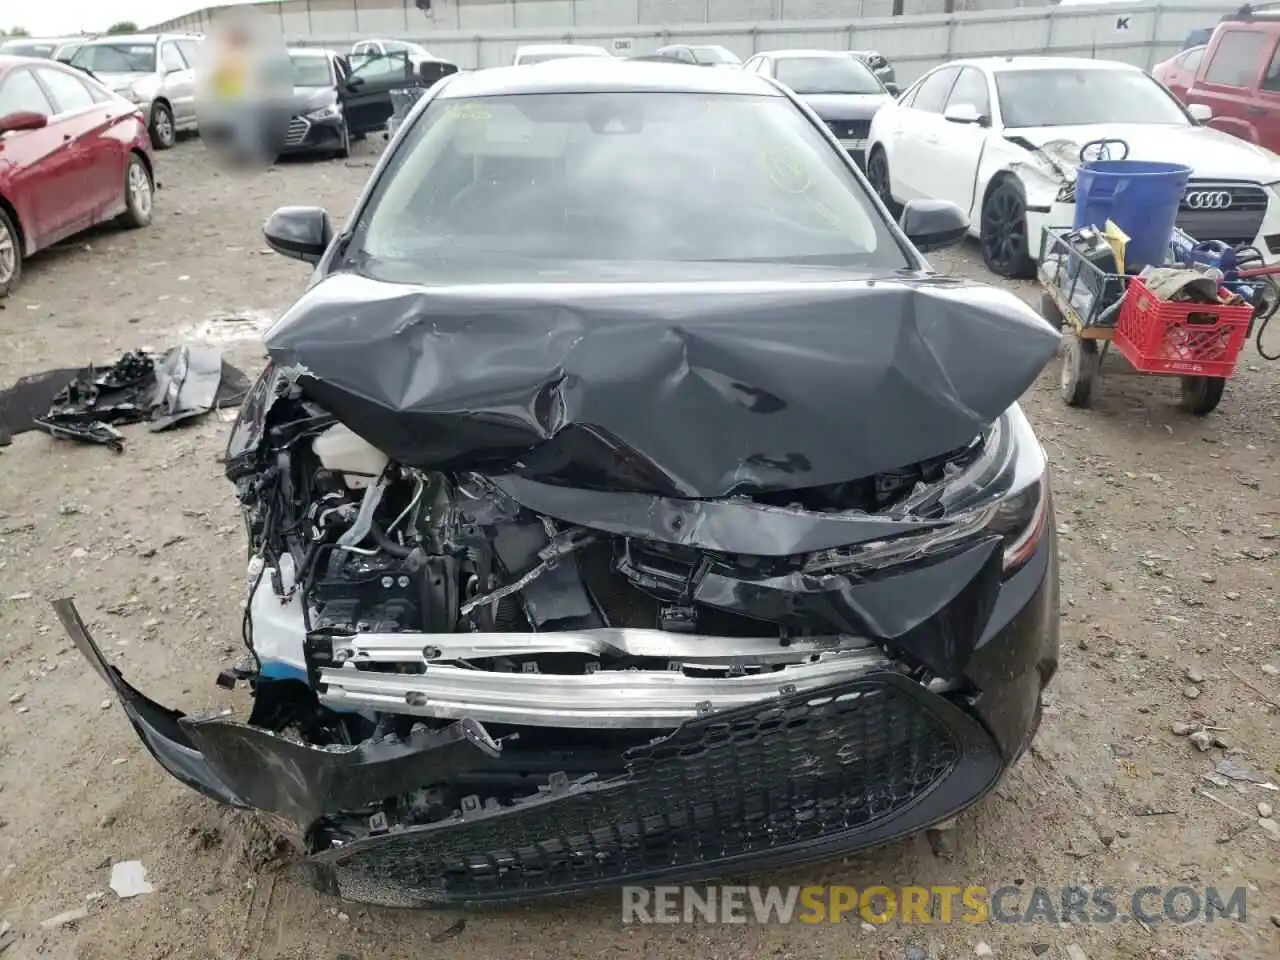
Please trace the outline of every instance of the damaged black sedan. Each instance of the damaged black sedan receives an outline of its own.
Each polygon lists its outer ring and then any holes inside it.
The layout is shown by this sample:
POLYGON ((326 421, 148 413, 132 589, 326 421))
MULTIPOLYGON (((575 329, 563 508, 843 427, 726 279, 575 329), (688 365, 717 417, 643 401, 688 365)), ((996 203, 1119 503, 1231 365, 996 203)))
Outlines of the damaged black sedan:
POLYGON ((180 714, 146 699, 103 659, 69 601, 58 604, 66 629, 121 698, 147 748, 172 775, 214 799, 296 822, 312 882, 349 899, 409 907, 529 898, 627 883, 680 882, 829 857, 892 839, 950 817, 985 794, 1031 742, 1059 653, 1056 539, 1044 453, 1016 401, 1056 350, 1058 334, 1011 294, 934 274, 918 252, 959 241, 967 223, 953 206, 914 202, 895 225, 830 131, 785 89, 750 73, 568 60, 532 69, 483 71, 442 80, 411 114, 340 233, 317 208, 283 208, 265 227, 273 248, 316 265, 312 285, 266 336, 270 360, 235 424, 225 462, 247 519, 250 585, 243 626, 254 706, 248 722, 180 714))

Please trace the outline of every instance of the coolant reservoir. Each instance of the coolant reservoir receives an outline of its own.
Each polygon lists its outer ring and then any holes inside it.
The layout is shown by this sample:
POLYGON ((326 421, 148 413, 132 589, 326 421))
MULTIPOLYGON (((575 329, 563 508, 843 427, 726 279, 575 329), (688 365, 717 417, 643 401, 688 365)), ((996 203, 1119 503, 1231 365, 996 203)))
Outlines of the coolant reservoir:
POLYGON ((352 489, 362 489, 373 483, 386 467, 390 459, 385 454, 341 424, 336 424, 313 440, 313 449, 325 469, 331 472, 342 475, 347 486, 352 489))

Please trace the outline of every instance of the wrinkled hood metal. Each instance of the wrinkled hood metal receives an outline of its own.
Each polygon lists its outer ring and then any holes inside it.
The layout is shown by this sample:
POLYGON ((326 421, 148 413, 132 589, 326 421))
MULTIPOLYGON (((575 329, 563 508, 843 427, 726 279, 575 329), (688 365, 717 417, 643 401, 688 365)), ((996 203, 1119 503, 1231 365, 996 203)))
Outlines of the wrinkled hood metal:
POLYGON ((1021 138, 1048 152, 1074 170, 1079 164, 1079 148, 1098 139, 1121 140, 1129 145, 1128 159, 1142 161, 1162 161, 1177 156, 1193 168, 1193 176, 1199 178, 1254 181, 1266 184, 1280 180, 1280 160, 1270 151, 1211 126, 1159 124, 1131 124, 1117 123, 1073 126, 1010 128, 1005 134, 1021 138))
POLYGON ((504 473, 578 486, 695 498, 826 485, 895 469, 961 447, 1016 401, 1056 351, 1060 335, 1014 295, 981 285, 926 277, 814 282, 784 280, 639 283, 533 283, 427 287, 384 283, 349 274, 337 274, 311 287, 265 336, 267 349, 277 365, 297 369, 303 391, 395 460, 414 467, 504 473))

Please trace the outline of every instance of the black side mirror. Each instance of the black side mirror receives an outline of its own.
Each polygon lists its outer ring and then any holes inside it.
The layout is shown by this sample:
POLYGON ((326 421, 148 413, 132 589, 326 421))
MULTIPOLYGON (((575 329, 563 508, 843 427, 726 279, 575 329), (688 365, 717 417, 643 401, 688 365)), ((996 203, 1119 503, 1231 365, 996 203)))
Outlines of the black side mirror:
POLYGON ((890 95, 896 97, 900 95, 901 89, 899 85, 894 82, 886 82, 884 85, 890 95))
POLYGON ((900 227, 914 246, 922 253, 952 246, 960 242, 967 234, 970 222, 966 214, 956 205, 948 201, 928 199, 916 199, 908 202, 904 208, 900 220, 900 227))
POLYGON ((269 217, 263 228, 264 238, 271 248, 284 256, 312 264, 317 263, 327 249, 333 237, 332 225, 326 210, 318 207, 293 206, 279 208, 269 217))

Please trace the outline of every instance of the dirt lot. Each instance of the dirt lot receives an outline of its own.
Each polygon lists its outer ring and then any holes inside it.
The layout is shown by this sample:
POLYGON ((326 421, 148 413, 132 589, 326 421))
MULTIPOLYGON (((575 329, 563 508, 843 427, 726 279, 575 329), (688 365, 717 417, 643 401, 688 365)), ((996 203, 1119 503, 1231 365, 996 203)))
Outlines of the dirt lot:
MULTIPOLYGON (((57 625, 46 600, 70 594, 126 676, 159 701, 189 709, 247 705, 213 686, 213 677, 237 654, 245 548, 230 489, 217 462, 228 427, 218 416, 168 434, 131 429, 123 456, 26 433, 0 455, 0 630, 0 914, 18 936, 4 956, 97 960, 292 958, 648 956, 747 957, 970 957, 988 944, 996 957, 1065 957, 1074 943, 1089 957, 1277 957, 1280 939, 1280 842, 1257 824, 1260 800, 1280 806, 1280 794, 1254 787, 1211 784, 1201 776, 1233 757, 1280 781, 1280 679, 1263 665, 1280 665, 1280 472, 1280 365, 1266 365, 1251 350, 1218 413, 1197 422, 1174 407, 1176 386, 1109 370, 1093 412, 1071 411, 1058 401, 1055 363, 1025 400, 1054 467, 1063 555, 1063 663, 1038 742, 996 793, 963 816, 935 850, 923 836, 857 858, 767 879, 777 883, 1111 885, 1128 893, 1142 885, 1247 888, 1247 922, 1086 925, 821 926, 622 926, 617 898, 468 915, 392 912, 333 902, 283 877, 270 834, 252 818, 225 813, 163 775, 57 625), (107 887, 111 861, 142 859, 156 890, 121 901, 107 887), (1224 744, 1201 751, 1172 727, 1201 722, 1224 744), (88 917, 47 931, 41 921, 87 903, 88 917)), ((259 227, 274 206, 322 202, 341 219, 371 170, 374 144, 347 162, 297 163, 246 176, 218 172, 197 140, 162 156, 155 223, 141 232, 100 231, 37 258, 1 312, 0 385, 45 369, 111 359, 127 348, 171 345, 184 336, 215 337, 253 374, 262 360, 254 320, 286 305, 306 283, 306 268, 265 251, 259 227)), ((984 277, 971 248, 934 261, 952 271, 984 277)))

